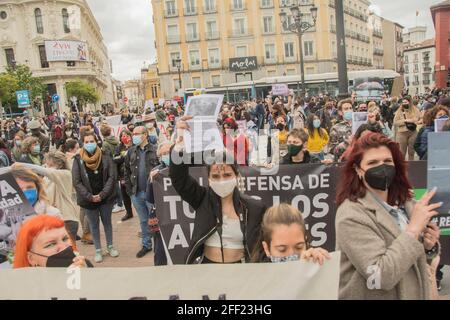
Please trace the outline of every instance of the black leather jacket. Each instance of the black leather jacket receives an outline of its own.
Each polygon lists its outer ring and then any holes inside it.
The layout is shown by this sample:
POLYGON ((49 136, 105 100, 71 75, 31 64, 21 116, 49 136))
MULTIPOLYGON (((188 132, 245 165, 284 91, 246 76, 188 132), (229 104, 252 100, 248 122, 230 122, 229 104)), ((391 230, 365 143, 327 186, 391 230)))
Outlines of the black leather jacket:
MULTIPOLYGON (((189 166, 184 164, 178 165, 171 163, 169 171, 169 175, 172 181, 174 187, 184 201, 190 204, 196 213, 193 233, 189 248, 189 252, 185 262, 187 264, 193 264, 198 263, 202 256, 205 242, 214 232, 218 231, 221 236, 222 218, 221 198, 210 188, 200 186, 196 180, 189 175, 189 166)), ((245 258, 249 263, 251 254, 258 240, 260 231, 260 227, 266 208, 261 202, 241 193, 236 187, 233 196, 234 208, 240 219, 241 227, 244 237, 245 258)))

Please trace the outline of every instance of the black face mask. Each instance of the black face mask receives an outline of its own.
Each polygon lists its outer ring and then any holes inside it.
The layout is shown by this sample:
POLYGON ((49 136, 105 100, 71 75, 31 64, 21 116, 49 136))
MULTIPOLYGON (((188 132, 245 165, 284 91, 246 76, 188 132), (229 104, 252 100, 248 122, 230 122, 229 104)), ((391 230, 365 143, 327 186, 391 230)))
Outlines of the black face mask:
POLYGON ((285 125, 280 123, 280 124, 277 125, 277 129, 280 131, 286 130, 285 129, 285 125))
POLYGON ((47 259, 46 267, 51 268, 67 268, 74 263, 73 262, 73 261, 76 256, 75 255, 71 246, 70 246, 65 249, 54 255, 50 256, 46 256, 42 255, 32 252, 32 253, 42 257, 48 258, 47 259))
POLYGON ((384 191, 388 190, 390 186, 391 186, 396 175, 396 170, 395 166, 394 166, 384 164, 377 167, 372 168, 366 171, 364 178, 368 185, 374 189, 384 191))
POLYGON ((404 110, 405 109, 409 109, 410 106, 405 104, 406 105, 403 105, 404 110))

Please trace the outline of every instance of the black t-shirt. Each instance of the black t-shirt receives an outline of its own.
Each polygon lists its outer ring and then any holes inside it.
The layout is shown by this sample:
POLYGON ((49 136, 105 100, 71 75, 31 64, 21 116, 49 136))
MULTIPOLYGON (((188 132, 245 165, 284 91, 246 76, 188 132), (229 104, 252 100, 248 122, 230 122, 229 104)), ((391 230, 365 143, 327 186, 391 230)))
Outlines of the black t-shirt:
POLYGON ((97 170, 94 171, 86 167, 86 171, 89 179, 93 194, 93 195, 97 195, 102 191, 104 187, 103 178, 102 173, 103 175, 103 166, 101 162, 100 165, 97 170))
POLYGON ((288 154, 282 158, 281 164, 303 164, 316 163, 316 161, 313 161, 313 160, 308 151, 304 151, 304 155, 303 160, 302 162, 294 162, 292 161, 292 157, 288 154))

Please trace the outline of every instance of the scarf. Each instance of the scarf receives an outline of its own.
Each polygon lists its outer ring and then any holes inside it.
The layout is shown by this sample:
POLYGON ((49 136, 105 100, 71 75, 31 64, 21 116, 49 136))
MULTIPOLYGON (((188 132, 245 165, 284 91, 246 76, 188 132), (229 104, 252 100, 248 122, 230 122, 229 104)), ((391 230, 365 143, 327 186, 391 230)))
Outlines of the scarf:
POLYGON ((81 159, 85 162, 87 168, 93 171, 95 171, 99 168, 102 158, 102 154, 101 149, 97 146, 95 153, 91 156, 85 149, 81 149, 80 151, 80 155, 81 159))
POLYGON ((39 155, 35 156, 30 153, 29 155, 28 155, 33 164, 36 165, 40 166, 42 165, 41 160, 39 155))

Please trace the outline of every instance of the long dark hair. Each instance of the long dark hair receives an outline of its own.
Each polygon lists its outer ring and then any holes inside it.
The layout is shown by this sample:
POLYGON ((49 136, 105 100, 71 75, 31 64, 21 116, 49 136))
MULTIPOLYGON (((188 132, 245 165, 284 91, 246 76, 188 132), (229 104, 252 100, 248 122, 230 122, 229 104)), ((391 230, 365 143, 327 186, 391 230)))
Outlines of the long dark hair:
MULTIPOLYGON (((320 120, 320 116, 317 114, 313 114, 313 113, 309 115, 307 119, 307 127, 308 133, 310 137, 313 137, 315 132, 314 121, 315 116, 319 117, 320 120)), ((323 138, 324 134, 322 127, 319 127, 317 130, 320 137, 323 138)), ((321 122, 322 124, 322 119, 321 122)))
POLYGON ((396 170, 396 175, 393 182, 388 191, 388 203, 393 206, 396 205, 404 205, 407 201, 412 199, 412 195, 411 191, 412 187, 406 172, 407 166, 403 154, 399 148, 399 145, 382 134, 376 133, 371 133, 362 137, 356 142, 350 155, 343 169, 337 190, 337 206, 339 206, 347 199, 355 203, 357 199, 365 197, 367 190, 363 182, 357 175, 356 168, 360 166, 364 153, 368 150, 385 146, 391 151, 396 170))

